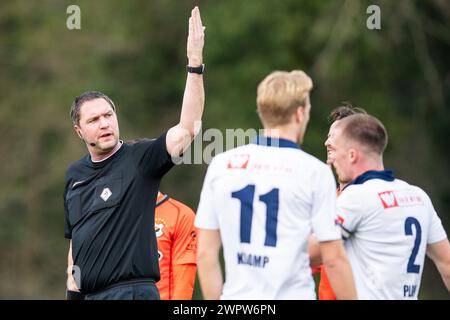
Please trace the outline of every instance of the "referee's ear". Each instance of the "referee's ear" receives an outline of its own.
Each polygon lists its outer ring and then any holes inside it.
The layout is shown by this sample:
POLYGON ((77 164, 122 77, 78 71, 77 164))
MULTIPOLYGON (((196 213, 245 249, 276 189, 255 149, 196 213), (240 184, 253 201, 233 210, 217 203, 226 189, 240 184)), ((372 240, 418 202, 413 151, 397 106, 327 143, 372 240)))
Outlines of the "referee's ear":
POLYGON ((75 133, 79 136, 79 138, 83 140, 82 132, 80 128, 76 125, 74 125, 74 129, 75 133))

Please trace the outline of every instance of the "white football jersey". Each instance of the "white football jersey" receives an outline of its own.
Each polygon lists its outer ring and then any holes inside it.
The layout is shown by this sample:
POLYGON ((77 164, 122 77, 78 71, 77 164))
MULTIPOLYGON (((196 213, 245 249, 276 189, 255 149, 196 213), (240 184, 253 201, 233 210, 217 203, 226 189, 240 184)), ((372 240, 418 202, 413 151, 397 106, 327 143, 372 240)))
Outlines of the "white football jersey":
POLYGON ((208 169, 203 186, 195 223, 198 228, 214 230, 220 230, 225 262, 225 281, 221 299, 315 299, 315 285, 311 274, 310 261, 308 251, 308 238, 313 231, 319 241, 324 241, 341 239, 340 228, 336 224, 335 182, 330 168, 312 156, 304 152, 293 142, 282 139, 268 139, 259 137, 256 143, 239 147, 220 154, 214 158, 208 169))
POLYGON ((369 171, 357 179, 361 181, 346 187, 338 198, 338 213, 345 242, 345 247, 352 269, 359 299, 417 299, 422 275, 427 244, 431 244, 446 239, 446 234, 429 198, 423 190, 393 177, 391 171, 369 171))

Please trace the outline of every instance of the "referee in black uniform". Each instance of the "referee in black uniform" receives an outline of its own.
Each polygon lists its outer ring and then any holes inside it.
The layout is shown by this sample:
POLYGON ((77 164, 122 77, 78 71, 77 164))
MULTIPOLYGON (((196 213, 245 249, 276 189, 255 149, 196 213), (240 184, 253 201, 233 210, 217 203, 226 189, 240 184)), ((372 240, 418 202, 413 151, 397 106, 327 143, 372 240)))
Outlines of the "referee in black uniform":
POLYGON ((180 122, 155 140, 139 142, 135 144, 124 144, 119 138, 119 128, 114 103, 105 95, 99 92, 87 92, 77 97, 71 107, 71 116, 76 134, 85 142, 89 153, 69 167, 66 175, 64 195, 65 219, 65 237, 71 240, 68 257, 67 299, 159 299, 159 294, 155 284, 160 278, 158 263, 157 247, 154 229, 154 208, 161 178, 174 166, 172 159, 180 156, 188 147, 195 135, 202 116, 204 104, 203 72, 204 68, 202 57, 204 41, 204 28, 201 21, 199 9, 195 7, 192 11, 189 21, 189 34, 187 42, 188 72, 181 113, 180 122))

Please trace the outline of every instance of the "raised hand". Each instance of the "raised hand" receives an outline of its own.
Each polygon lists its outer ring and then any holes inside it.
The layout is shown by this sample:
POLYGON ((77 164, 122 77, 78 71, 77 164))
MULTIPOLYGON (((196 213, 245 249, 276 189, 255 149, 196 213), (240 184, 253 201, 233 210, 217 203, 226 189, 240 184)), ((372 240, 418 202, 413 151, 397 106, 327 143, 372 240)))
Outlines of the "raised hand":
POLYGON ((187 43, 187 50, 188 64, 193 67, 200 66, 203 62, 204 32, 205 28, 202 24, 199 8, 196 6, 192 11, 189 20, 189 33, 187 43))

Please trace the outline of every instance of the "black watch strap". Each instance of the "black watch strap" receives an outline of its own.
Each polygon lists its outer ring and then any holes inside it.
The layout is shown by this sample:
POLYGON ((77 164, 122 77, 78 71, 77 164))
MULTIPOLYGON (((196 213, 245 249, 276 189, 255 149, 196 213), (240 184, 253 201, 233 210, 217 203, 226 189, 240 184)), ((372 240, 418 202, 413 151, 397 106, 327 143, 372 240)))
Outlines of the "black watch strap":
POLYGON ((197 67, 193 67, 188 65, 187 68, 187 72, 192 73, 203 74, 205 69, 205 64, 203 64, 197 67))

